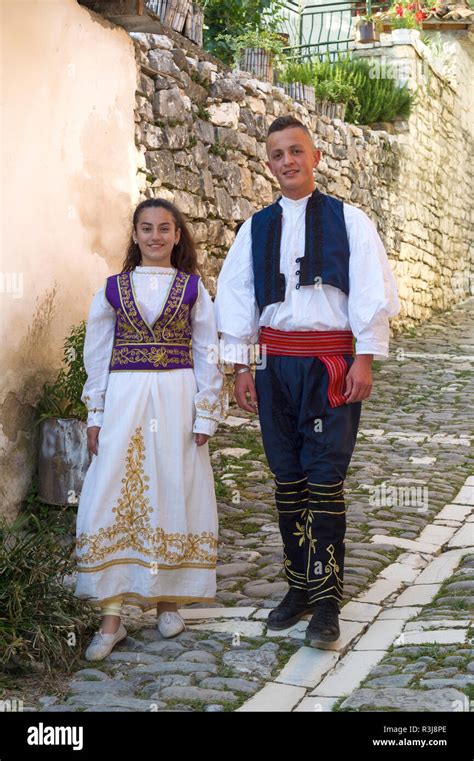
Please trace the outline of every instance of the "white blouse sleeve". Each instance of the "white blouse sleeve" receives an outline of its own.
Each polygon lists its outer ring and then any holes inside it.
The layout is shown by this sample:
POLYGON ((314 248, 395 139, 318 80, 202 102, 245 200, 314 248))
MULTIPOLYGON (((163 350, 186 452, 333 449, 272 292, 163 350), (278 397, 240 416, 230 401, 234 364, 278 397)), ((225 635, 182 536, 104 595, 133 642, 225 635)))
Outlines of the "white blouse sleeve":
POLYGON ((224 394, 223 374, 219 368, 218 359, 218 338, 213 303, 207 291, 199 279, 198 297, 191 311, 192 335, 192 346, 195 378, 198 390, 194 399, 196 414, 193 429, 193 433, 202 433, 211 436, 215 433, 219 423, 225 419, 227 405, 224 394))
POLYGON ((348 313, 350 325, 356 340, 356 354, 373 354, 375 359, 387 359, 389 350, 389 318, 395 316, 400 310, 396 282, 383 244, 375 226, 365 212, 356 207, 344 204, 344 212, 350 248, 348 313))
POLYGON ((224 346, 223 355, 224 362, 249 364, 249 347, 258 342, 259 320, 259 313, 255 297, 252 259, 251 252, 251 217, 244 222, 227 254, 217 282, 217 293, 215 302, 217 327, 221 333, 224 346))
POLYGON ((113 346, 116 317, 116 312, 106 298, 104 289, 100 289, 93 299, 90 309, 86 329, 84 348, 84 364, 87 375, 87 380, 84 386, 81 398, 88 410, 87 426, 102 426, 105 396, 109 375, 109 367, 113 346))

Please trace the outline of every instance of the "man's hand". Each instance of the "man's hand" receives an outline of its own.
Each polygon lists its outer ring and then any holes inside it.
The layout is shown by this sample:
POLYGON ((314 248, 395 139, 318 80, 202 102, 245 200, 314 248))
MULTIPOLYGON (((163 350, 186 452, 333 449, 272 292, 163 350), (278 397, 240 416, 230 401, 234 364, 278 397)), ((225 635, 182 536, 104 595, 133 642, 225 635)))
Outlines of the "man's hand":
MULTIPOLYGON (((235 378, 234 393, 238 406, 242 409, 249 412, 256 413, 258 408, 256 391, 252 374, 250 371, 238 374, 235 378)), ((246 366, 236 364, 235 369, 242 368, 246 366)))
POLYGON ((210 436, 206 434, 201 433, 197 433, 196 435, 195 433, 195 439, 197 446, 201 446, 203 445, 209 440, 210 436))
POLYGON ((372 368, 373 354, 366 355, 357 355, 351 367, 346 376, 344 389, 343 393, 346 398, 346 404, 363 401, 369 397, 371 393, 373 380, 372 375, 372 368))
POLYGON ((87 428, 87 446, 90 453, 97 455, 98 453, 98 440, 99 436, 100 428, 99 426, 92 426, 87 428))

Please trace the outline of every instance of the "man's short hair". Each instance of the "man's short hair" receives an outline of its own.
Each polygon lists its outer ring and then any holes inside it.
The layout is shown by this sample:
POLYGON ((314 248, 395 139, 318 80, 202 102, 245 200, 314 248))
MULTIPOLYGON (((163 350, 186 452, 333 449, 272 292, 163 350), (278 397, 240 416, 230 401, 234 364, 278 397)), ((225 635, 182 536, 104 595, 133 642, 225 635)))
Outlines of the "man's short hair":
POLYGON ((305 131, 312 141, 311 133, 304 124, 294 117, 289 115, 278 117, 272 122, 268 130, 267 138, 273 133, 292 127, 297 127, 305 131))

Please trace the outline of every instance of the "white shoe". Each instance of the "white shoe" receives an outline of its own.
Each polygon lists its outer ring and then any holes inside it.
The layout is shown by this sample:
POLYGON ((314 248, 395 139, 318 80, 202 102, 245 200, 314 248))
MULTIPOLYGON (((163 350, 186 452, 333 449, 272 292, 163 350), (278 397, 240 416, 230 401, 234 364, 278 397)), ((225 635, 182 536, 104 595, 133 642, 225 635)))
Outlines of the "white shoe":
POLYGON ((157 620, 159 633, 160 632, 163 637, 167 638, 175 636, 186 629, 185 624, 179 613, 172 611, 164 611, 159 615, 157 620))
POLYGON ((101 629, 96 633, 86 650, 84 656, 86 660, 92 661, 104 659, 113 649, 115 645, 127 636, 127 632, 122 622, 121 621, 117 632, 108 634, 104 634, 101 629))

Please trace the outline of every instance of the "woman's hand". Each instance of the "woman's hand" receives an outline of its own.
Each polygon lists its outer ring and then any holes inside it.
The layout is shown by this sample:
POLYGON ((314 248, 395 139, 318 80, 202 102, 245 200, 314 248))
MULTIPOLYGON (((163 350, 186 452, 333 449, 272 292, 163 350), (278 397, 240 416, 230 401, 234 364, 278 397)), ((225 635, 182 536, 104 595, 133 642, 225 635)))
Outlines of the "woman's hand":
POLYGON ((359 402, 369 398, 372 388, 372 365, 373 355, 357 355, 351 367, 346 376, 343 395, 346 397, 345 404, 359 402))
POLYGON ((92 426, 87 428, 87 446, 90 453, 97 455, 98 453, 98 441, 100 429, 100 426, 92 426))
POLYGON ((195 439, 197 446, 201 446, 203 445, 209 440, 210 436, 206 434, 198 433, 196 434, 195 435, 195 439))

